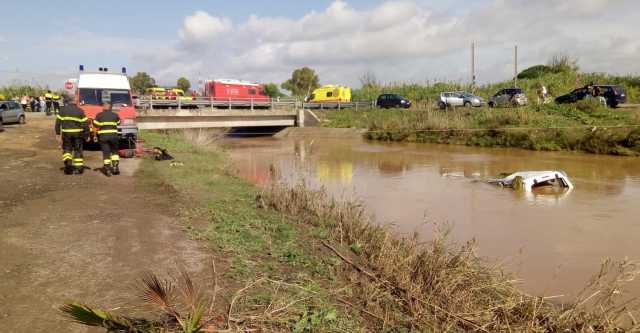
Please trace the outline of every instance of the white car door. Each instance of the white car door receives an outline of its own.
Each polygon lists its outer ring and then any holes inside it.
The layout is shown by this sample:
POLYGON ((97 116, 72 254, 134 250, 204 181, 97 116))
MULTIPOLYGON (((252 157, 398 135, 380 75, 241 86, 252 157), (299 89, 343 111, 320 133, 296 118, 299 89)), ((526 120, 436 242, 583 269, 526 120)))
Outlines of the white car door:
POLYGON ((463 99, 461 94, 459 93, 452 93, 450 98, 449 99, 450 103, 448 103, 452 106, 462 106, 463 104, 463 99))
POLYGON ((17 122, 19 121, 19 117, 22 111, 22 107, 19 103, 15 102, 11 102, 10 105, 10 112, 11 122, 17 122))

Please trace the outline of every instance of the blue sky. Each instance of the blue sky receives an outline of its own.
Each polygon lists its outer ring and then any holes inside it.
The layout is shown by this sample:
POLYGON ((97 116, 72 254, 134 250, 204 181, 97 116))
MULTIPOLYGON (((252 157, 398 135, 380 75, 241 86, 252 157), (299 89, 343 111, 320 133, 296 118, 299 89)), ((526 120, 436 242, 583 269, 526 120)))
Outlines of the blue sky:
POLYGON ((521 44, 523 66, 546 61, 553 53, 567 53, 580 59, 581 66, 587 70, 637 73, 638 34, 633 16, 640 10, 639 2, 631 0, 568 0, 560 2, 550 0, 530 1, 523 0, 421 1, 402 0, 376 1, 350 0, 307 1, 243 1, 241 5, 231 1, 78 1, 27 1, 3 3, 4 16, 0 24, 0 85, 14 80, 57 86, 82 63, 91 68, 104 65, 113 68, 127 66, 130 72, 146 71, 168 84, 183 74, 193 81, 215 77, 233 77, 258 81, 282 82, 295 67, 307 65, 317 69, 325 80, 357 85, 358 76, 365 72, 373 72, 381 81, 465 80, 468 75, 468 46, 472 39, 478 41, 478 68, 481 81, 501 80, 510 77, 511 50, 513 43, 521 44), (326 38, 315 36, 315 32, 326 33, 326 38), (612 50, 611 45, 625 45, 612 50))

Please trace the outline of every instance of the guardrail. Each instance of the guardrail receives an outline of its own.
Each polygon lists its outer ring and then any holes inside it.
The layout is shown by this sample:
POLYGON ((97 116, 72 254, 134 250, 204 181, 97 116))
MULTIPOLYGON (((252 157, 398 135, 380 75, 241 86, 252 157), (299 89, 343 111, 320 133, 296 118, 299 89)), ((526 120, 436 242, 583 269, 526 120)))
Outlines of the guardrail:
POLYGON ((328 109, 366 109, 375 107, 375 102, 340 102, 312 103, 302 102, 297 99, 290 98, 282 99, 256 99, 234 98, 187 97, 172 99, 166 99, 152 98, 148 96, 143 96, 135 102, 137 108, 148 109, 187 109, 206 108, 217 109, 248 109, 252 110, 259 109, 267 109, 276 110, 280 109, 297 110, 302 108, 307 109, 323 110, 328 109))

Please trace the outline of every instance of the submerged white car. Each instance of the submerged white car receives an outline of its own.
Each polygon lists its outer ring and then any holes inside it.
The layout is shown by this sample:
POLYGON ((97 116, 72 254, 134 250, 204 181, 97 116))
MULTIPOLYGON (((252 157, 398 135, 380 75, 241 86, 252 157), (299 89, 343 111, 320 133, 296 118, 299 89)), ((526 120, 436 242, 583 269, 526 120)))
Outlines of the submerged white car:
POLYGON ((569 189, 573 189, 573 185, 564 171, 525 171, 523 172, 517 172, 501 179, 490 180, 489 183, 500 185, 500 186, 511 187, 515 189, 521 189, 527 192, 532 192, 535 187, 546 186, 556 186, 569 189))

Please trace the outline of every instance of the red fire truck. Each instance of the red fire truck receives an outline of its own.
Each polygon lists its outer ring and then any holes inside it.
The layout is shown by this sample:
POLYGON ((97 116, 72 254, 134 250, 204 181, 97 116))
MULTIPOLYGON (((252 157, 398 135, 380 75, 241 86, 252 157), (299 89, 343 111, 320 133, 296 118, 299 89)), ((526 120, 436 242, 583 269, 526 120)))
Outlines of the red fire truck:
POLYGON ((263 85, 246 81, 222 79, 205 81, 203 89, 203 96, 217 100, 244 101, 268 102, 270 98, 266 93, 263 85))
MULTIPOLYGON (((132 103, 131 89, 126 73, 126 69, 122 67, 122 73, 110 73, 107 68, 100 68, 98 72, 84 72, 84 66, 80 65, 80 72, 77 82, 69 83, 65 83, 65 88, 73 87, 72 84, 74 83, 76 89, 75 94, 78 105, 85 113, 90 120, 94 119, 97 114, 102 111, 102 103, 107 102, 111 103, 115 112, 120 116, 121 123, 118 129, 121 144, 120 155, 124 157, 133 157, 136 153, 136 145, 138 134, 138 128, 136 122, 136 112, 135 107, 132 103)), ((92 128, 91 133, 93 141, 97 141, 96 131, 92 128)))

